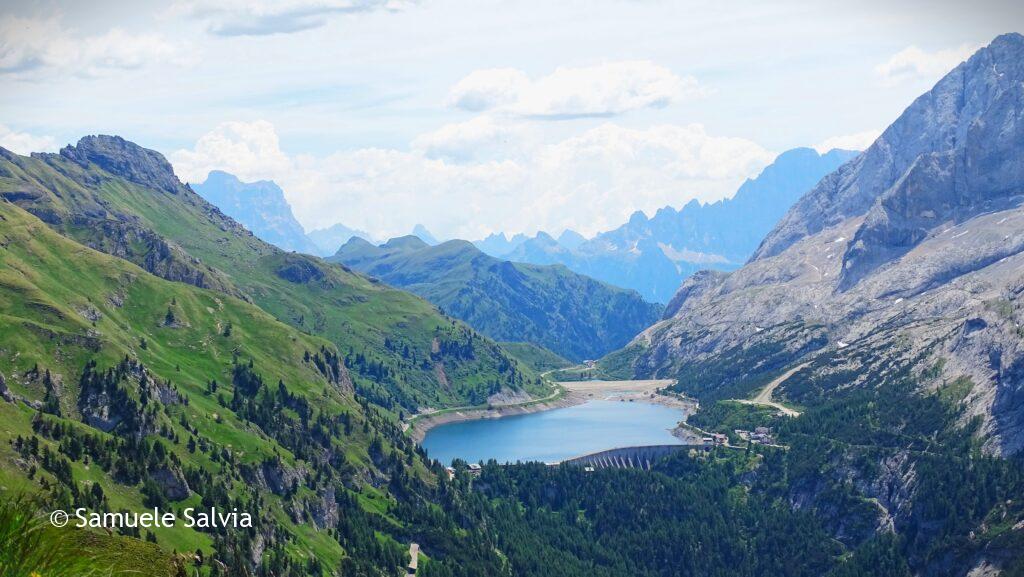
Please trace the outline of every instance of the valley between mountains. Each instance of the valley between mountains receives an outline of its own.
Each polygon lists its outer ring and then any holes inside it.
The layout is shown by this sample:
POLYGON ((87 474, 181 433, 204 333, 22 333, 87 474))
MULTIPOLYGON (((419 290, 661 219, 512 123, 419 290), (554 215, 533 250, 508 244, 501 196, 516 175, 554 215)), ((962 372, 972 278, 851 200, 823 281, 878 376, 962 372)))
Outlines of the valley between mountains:
POLYGON ((82 571, 176 577, 393 576, 414 572, 428 577, 895 576, 1024 576, 1024 36, 1006 33, 980 49, 918 98, 864 151, 786 151, 727 201, 665 209, 597 235, 436 241, 426 231, 382 241, 340 225, 308 236, 273 182, 248 183, 216 170, 202 183, 182 183, 163 154, 117 136, 89 135, 55 153, 0 154, 0 544, 19 527, 79 561, 82 571), (609 381, 644 381, 622 401, 686 404, 686 430, 721 442, 688 446, 643 468, 505 463, 438 463, 421 445, 415 420, 467 410, 473 417, 559 406, 616 391, 609 381), (103 512, 202 507, 255 512, 253 527, 92 530, 31 526, 35 510, 80 508, 103 512), (771 442, 753 442, 749 433, 763 427, 771 442))

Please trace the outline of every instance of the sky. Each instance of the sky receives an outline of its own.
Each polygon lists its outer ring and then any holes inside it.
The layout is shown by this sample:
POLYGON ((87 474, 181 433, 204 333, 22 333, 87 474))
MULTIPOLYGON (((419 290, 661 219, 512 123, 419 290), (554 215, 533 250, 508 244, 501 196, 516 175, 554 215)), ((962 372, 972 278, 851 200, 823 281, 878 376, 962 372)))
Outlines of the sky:
POLYGON ((608 0, 573 1, 237 0, 0 2, 0 145, 16 152, 53 151, 88 134, 116 134, 165 154, 183 182, 202 182, 211 169, 227 170, 245 181, 271 179, 279 184, 306 230, 342 223, 382 238, 403 234, 421 222, 438 237, 479 239, 494 231, 557 234, 569 227, 588 236, 618 226, 634 212, 727 198, 781 152, 796 147, 864 149, 917 96, 973 52, 1003 32, 1024 31, 1024 9, 1006 1, 812 2, 608 0))

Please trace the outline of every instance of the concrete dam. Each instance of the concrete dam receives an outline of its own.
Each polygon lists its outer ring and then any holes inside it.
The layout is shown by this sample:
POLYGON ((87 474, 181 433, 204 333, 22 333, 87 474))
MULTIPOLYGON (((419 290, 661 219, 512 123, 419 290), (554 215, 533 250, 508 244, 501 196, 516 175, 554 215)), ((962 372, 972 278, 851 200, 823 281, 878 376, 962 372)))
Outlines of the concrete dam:
POLYGON ((585 466, 590 466, 596 469, 603 468, 634 468, 650 470, 653 464, 660 459, 680 451, 687 451, 691 449, 708 450, 713 448, 709 445, 701 444, 679 444, 675 445, 657 445, 626 447, 616 448, 576 457, 561 462, 567 464, 585 466))

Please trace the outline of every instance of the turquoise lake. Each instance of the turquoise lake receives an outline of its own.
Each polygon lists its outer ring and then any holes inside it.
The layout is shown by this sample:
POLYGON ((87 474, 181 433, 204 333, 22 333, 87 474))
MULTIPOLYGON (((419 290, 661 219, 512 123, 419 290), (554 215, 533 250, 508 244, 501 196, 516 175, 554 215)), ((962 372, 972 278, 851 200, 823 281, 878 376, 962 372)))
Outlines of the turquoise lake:
POLYGON ((533 461, 551 462, 612 448, 626 446, 682 443, 669 432, 686 415, 681 410, 654 404, 600 400, 570 407, 529 414, 444 424, 429 430, 422 443, 429 456, 447 465, 457 457, 472 463, 494 459, 500 462, 533 461))

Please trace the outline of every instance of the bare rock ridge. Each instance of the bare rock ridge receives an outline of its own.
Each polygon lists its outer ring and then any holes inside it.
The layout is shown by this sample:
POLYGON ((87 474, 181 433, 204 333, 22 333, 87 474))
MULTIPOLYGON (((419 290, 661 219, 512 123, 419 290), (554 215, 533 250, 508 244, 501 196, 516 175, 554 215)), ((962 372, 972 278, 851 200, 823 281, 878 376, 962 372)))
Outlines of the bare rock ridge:
MULTIPOLYGON (((114 136, 86 136, 76 145, 64 147, 60 154, 38 153, 25 157, 0 149, 0 172, 5 176, 4 189, 0 196, 24 208, 45 222, 90 247, 131 261, 148 271, 163 278, 246 298, 227 276, 189 253, 177 243, 159 234, 135 215, 127 214, 119 207, 102 199, 101 189, 107 182, 120 178, 140 186, 174 195, 175 199, 194 204, 202 201, 176 178, 171 166, 161 154, 114 136)), ((218 213, 222 223, 230 221, 218 213)))
MULTIPOLYGON (((1013 181, 1008 177, 1021 175, 1021 162, 1002 163, 1012 144, 1021 134, 1020 116, 1023 36, 1014 33, 1001 36, 942 78, 933 89, 916 99, 892 125, 863 153, 828 176, 800 200, 764 240, 751 260, 777 255, 798 240, 841 222, 845 219, 866 213, 886 191, 904 176, 921 155, 955 150, 959 152, 963 178, 976 178, 975 185, 995 185, 998 191, 1013 181)), ((973 189, 973 196, 990 194, 973 189)))
POLYGON ((117 136, 95 135, 83 137, 75 146, 69 145, 60 150, 60 155, 85 167, 91 162, 110 173, 120 176, 132 182, 147 185, 172 194, 179 192, 183 186, 176 177, 170 164, 162 154, 142 147, 117 136))
MULTIPOLYGON (((1009 34, 1000 36, 940 80, 932 90, 918 98, 864 153, 840 167, 802 197, 764 240, 748 264, 732 273, 702 273, 683 283, 661 321, 634 340, 636 375, 664 377, 726 375, 709 367, 723 359, 734 359, 750 383, 786 366, 818 358, 807 370, 820 381, 852 386, 874 385, 887 375, 912 374, 923 387, 940 388, 960 378, 972 383, 962 401, 964 418, 981 417, 986 450, 1008 455, 1024 450, 1024 352, 1018 327, 1024 325, 1024 126, 1024 35, 1009 34)), ((805 403, 799 392, 783 383, 777 394, 805 403)), ((729 392, 747 394, 741 385, 729 392)))

